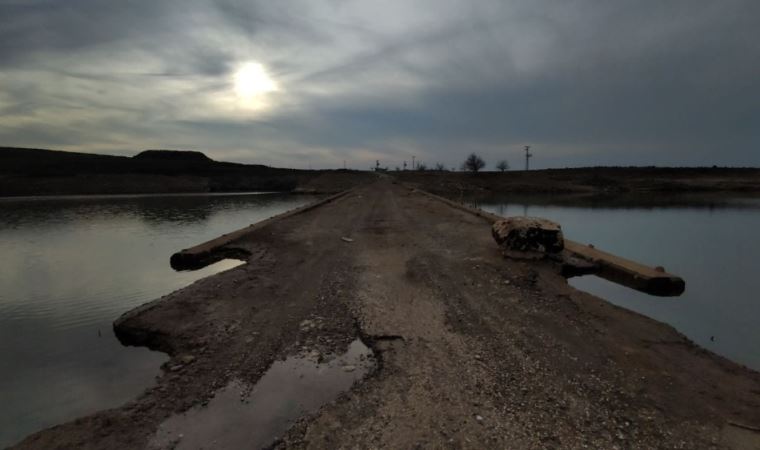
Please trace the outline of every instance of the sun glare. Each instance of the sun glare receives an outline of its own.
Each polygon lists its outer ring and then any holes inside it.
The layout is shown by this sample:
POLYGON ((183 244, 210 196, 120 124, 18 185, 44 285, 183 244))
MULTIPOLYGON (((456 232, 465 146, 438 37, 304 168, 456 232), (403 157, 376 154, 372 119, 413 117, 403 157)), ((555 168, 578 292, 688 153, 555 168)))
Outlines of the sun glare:
POLYGON ((265 98, 267 94, 280 90, 277 84, 266 71, 262 64, 255 62, 250 62, 241 66, 234 74, 234 87, 237 97, 244 106, 255 108, 266 106, 265 98))

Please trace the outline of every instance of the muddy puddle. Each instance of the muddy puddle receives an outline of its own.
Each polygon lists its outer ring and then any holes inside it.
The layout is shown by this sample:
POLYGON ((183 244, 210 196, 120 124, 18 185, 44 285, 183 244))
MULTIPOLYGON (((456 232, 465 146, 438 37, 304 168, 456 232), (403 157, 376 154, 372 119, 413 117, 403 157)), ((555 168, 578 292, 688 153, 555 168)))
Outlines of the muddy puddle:
POLYGON ((151 441, 150 449, 221 449, 260 448, 270 445, 290 427, 299 417, 315 412, 323 405, 335 399, 374 368, 375 362, 372 351, 358 339, 350 344, 346 353, 339 355, 324 355, 324 361, 316 352, 292 356, 283 361, 276 361, 254 386, 235 380, 217 392, 207 405, 195 407, 183 413, 171 417, 160 426, 158 431, 151 441))

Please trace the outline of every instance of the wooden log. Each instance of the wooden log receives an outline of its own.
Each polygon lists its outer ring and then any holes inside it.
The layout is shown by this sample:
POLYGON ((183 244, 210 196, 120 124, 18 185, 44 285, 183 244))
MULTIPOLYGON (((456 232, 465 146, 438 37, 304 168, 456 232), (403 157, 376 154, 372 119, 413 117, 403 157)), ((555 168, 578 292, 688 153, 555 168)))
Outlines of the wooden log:
POLYGON ((629 260, 597 249, 593 247, 565 239, 565 250, 571 255, 585 260, 595 264, 598 268, 595 274, 610 281, 650 294, 660 296, 679 296, 685 289, 685 283, 683 279, 675 275, 629 260))
MULTIPOLYGON (((565 238, 563 256, 565 260, 562 264, 562 274, 568 277, 580 275, 593 274, 618 284, 656 296, 677 296, 683 293, 685 289, 685 283, 682 278, 644 265, 570 240, 565 238), (580 263, 574 259, 588 261, 588 265, 580 263)), ((482 218, 492 224, 504 217, 462 204, 409 186, 410 189, 482 218)))

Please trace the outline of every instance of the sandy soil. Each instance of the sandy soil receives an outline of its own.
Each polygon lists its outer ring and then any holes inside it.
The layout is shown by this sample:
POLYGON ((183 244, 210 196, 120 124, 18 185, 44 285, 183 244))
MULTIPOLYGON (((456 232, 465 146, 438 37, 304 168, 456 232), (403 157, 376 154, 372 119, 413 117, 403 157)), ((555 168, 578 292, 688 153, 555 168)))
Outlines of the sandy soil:
POLYGON ((34 434, 16 448, 144 448, 166 417, 203 403, 234 378, 254 383, 274 360, 306 349, 339 352, 359 334, 380 359, 376 372, 312 416, 303 418, 273 446, 281 448, 760 448, 760 433, 750 430, 760 426, 760 375, 697 347, 672 328, 571 288, 549 263, 521 263, 501 258, 486 221, 384 179, 356 190, 329 204, 268 224, 235 244, 251 253, 250 263, 206 279, 124 315, 114 326, 123 341, 164 351, 171 355, 155 386, 128 404, 34 434), (317 320, 321 327, 303 329, 303 320, 317 320))

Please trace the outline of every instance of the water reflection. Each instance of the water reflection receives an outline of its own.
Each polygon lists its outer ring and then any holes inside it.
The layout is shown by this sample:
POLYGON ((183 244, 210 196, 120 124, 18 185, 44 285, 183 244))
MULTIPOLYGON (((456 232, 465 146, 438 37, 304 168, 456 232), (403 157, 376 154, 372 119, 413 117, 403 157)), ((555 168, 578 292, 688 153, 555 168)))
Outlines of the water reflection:
POLYGON ((652 193, 648 194, 632 193, 611 195, 565 194, 496 194, 474 195, 464 199, 467 203, 477 206, 486 205, 490 208, 503 209, 509 207, 514 215, 514 208, 520 205, 523 209, 523 213, 527 215, 527 210, 534 206, 578 207, 594 209, 629 209, 646 210, 666 208, 695 208, 705 210, 740 209, 760 209, 760 196, 732 196, 725 194, 708 193, 700 194, 689 193, 673 194, 652 193))
POLYGON ((559 222, 566 237, 584 243, 592 243, 601 249, 652 266, 660 265, 686 279, 686 291, 679 299, 670 300, 649 296, 595 277, 572 278, 570 284, 617 304, 670 324, 703 347, 760 370, 760 329, 756 323, 760 313, 760 303, 756 300, 760 287, 756 257, 760 252, 760 240, 756 237, 760 222, 760 201, 756 198, 744 198, 693 200, 677 207, 679 198, 661 197, 647 201, 646 206, 618 199, 606 207, 598 201, 591 204, 554 196, 529 203, 523 196, 509 200, 481 198, 476 201, 481 208, 502 215, 527 215, 543 217, 559 222))
POLYGON ((151 442, 151 447, 158 448, 189 449, 208 448, 218 449, 265 448, 290 427, 298 418, 316 411, 323 405, 335 399, 374 368, 373 352, 358 339, 351 343, 345 353, 338 356, 325 355, 328 360, 321 362, 307 354, 292 356, 282 361, 276 361, 253 387, 236 380, 216 393, 207 406, 195 407, 184 413, 172 416, 162 424, 151 442))
POLYGON ((31 199, 0 199, 0 361, 0 390, 4 393, 0 406, 0 448, 33 431, 101 409, 116 406, 134 397, 151 382, 165 356, 145 349, 122 347, 113 335, 111 324, 121 313, 213 273, 233 267, 241 262, 224 261, 195 272, 176 273, 168 266, 169 256, 174 252, 303 204, 314 198, 277 195, 245 195, 35 198, 31 199))
POLYGON ((44 223, 50 225, 76 220, 93 215, 112 217, 132 217, 141 219, 145 222, 164 225, 169 221, 183 224, 202 222, 208 219, 217 212, 234 210, 238 208, 248 209, 257 205, 266 207, 274 202, 290 203, 299 198, 287 194, 269 193, 245 194, 187 194, 88 196, 30 197, 0 197, 0 207, 4 215, 0 219, 0 226, 13 228, 25 223, 44 223))

